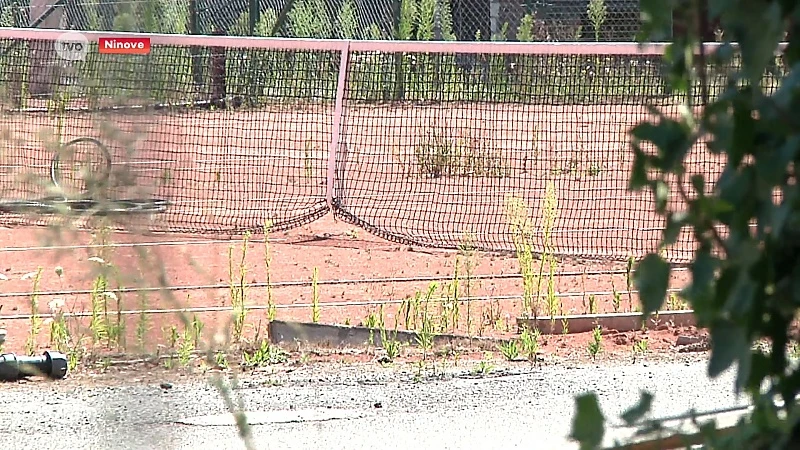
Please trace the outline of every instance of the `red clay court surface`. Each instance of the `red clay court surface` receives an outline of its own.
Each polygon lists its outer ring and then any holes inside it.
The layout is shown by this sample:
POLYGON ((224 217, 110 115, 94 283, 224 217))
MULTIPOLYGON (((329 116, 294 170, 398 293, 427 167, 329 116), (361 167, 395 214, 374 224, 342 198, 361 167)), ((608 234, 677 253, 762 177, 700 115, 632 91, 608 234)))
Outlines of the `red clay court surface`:
MULTIPOLYGON (((480 232, 490 235, 501 230, 502 193, 520 191, 531 207, 532 217, 537 217, 546 179, 554 179, 560 200, 554 242, 557 252, 620 256, 650 252, 658 239, 660 222, 649 208, 649 198, 626 192, 631 155, 626 149, 626 129, 646 116, 621 106, 585 107, 511 107, 501 110, 495 105, 476 108, 356 108, 346 111, 343 136, 349 165, 343 183, 358 195, 350 199, 350 211, 376 226, 398 234, 419 232, 427 223, 412 220, 432 204, 423 194, 435 187, 453 193, 460 203, 448 202, 434 219, 442 240, 454 242, 464 227, 484 225, 462 221, 484 210, 498 218, 480 232), (397 149, 410 152, 408 138, 423 136, 435 115, 463 132, 487 133, 510 158, 513 175, 503 179, 478 182, 468 176, 445 185, 402 179, 397 149), (601 165, 598 175, 586 176, 587 167, 594 163, 601 165), (570 173, 561 167, 576 159, 581 165, 570 173), (422 194, 414 200, 401 196, 410 190, 422 194), (495 199, 482 205, 470 204, 470 200, 495 199), (370 217, 378 207, 387 217, 370 217), (392 211, 405 211, 407 216, 392 218, 392 211), (485 195, 493 185, 497 195, 485 195), (472 189, 457 190, 472 182, 472 189)), ((180 227, 181 213, 196 212, 194 226, 212 226, 234 220, 257 226, 264 209, 291 217, 324 202, 327 150, 330 134, 330 114, 297 110, 291 113, 273 111, 201 113, 194 116, 108 116, 120 130, 126 130, 138 144, 134 160, 163 162, 169 154, 170 173, 191 172, 179 185, 160 180, 178 179, 150 173, 141 164, 136 166, 154 190, 178 203, 176 212, 153 218, 159 228, 180 227), (208 203, 216 196, 229 202, 226 209, 193 208, 190 200, 208 203), (224 157, 244 157, 235 167, 220 162, 224 157), (306 166, 304 155, 310 155, 311 166, 306 166), (272 161, 258 166, 259 157, 272 161), (287 201, 276 206, 276 197, 287 201)), ((329 216, 303 227, 272 234, 272 283, 309 282, 313 269, 318 268, 322 323, 360 324, 369 313, 378 313, 378 307, 352 304, 402 298, 427 289, 430 281, 392 281, 388 278, 441 277, 440 285, 452 278, 457 253, 399 245, 375 237, 355 226, 335 221, 329 216), (328 283, 334 280, 355 280, 351 283, 328 283)), ((115 248, 109 261, 122 272, 134 275, 125 286, 158 286, 158 267, 162 267, 169 286, 207 286, 172 291, 172 299, 158 292, 120 297, 124 310, 231 306, 228 284, 228 247, 233 244, 236 258, 241 254, 240 240, 224 244, 144 245, 115 248), (143 269, 138 258, 160 263, 143 269)), ((44 228, 16 226, 1 230, 0 272, 9 279, 2 282, 2 293, 30 292, 32 280, 20 278, 42 266, 41 292, 91 289, 93 267, 88 250, 13 250, 46 245, 44 228), (56 277, 55 266, 64 267, 64 278, 56 277)), ((610 290, 626 291, 626 281, 625 270, 625 262, 580 261, 560 257, 555 292, 575 295, 562 298, 559 313, 587 313, 588 294, 595 293, 599 312, 612 311, 610 290)), ((471 301, 473 334, 481 327, 484 335, 514 332, 513 321, 520 312, 520 300, 471 301)), ((15 117, 14 140, 29 143, 13 150, 29 166, 49 160, 34 131, 53 124, 42 116, 15 117)), ((279 319, 311 321, 311 308, 289 306, 310 304, 312 288, 307 285, 274 287, 279 319)), ((521 295, 520 278, 474 280, 471 290, 472 298, 521 295)), ((474 275, 510 275, 520 271, 512 256, 478 254, 474 275)), ((144 235, 116 233, 111 236, 112 243, 146 243, 170 241, 204 241, 188 234, 144 235)), ((248 282, 265 282, 264 245, 253 242, 248 247, 248 282)), ((89 294, 59 294, 40 297, 40 312, 47 312, 47 303, 56 298, 66 301, 66 311, 88 311, 89 294)), ((99 134, 98 125, 78 113, 67 120, 68 138, 99 134)), ((29 321, 4 318, 0 325, 9 327, 10 350, 23 347, 29 321)), ((147 341, 153 345, 164 341, 163 327, 178 321, 174 315, 152 315, 147 341)), ((30 313, 28 297, 2 297, 0 317, 30 313)), ((207 330, 220 329, 231 316, 229 312, 199 314, 207 330)), ((91 241, 88 232, 63 236, 50 244, 85 245, 91 241)), ((248 295, 250 305, 267 305, 265 288, 252 288, 248 295)), ((393 327, 397 304, 384 309, 387 324, 393 327)), ((137 316, 126 316, 128 340, 132 340, 137 316)), ((623 294, 622 311, 630 310, 638 301, 623 294)), ((685 283, 685 271, 672 276, 675 287, 685 283)), ((466 332, 466 305, 461 306, 461 330, 466 332)), ((255 326, 265 313, 253 312, 248 321, 255 326)), ((697 170, 717 171, 717 165, 701 164, 697 170)))

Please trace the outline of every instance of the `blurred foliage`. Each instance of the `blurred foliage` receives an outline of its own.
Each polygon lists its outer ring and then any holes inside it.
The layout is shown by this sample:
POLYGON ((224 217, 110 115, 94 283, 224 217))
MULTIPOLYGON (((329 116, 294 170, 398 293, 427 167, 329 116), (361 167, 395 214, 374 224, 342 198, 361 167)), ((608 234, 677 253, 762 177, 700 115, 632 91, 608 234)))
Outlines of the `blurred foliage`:
MULTIPOLYGON (((689 230, 698 244, 690 268, 691 282, 680 294, 695 312, 699 327, 709 329, 711 346, 708 374, 714 378, 733 366, 736 371, 734 390, 748 394, 756 408, 728 434, 719 433, 712 424, 697 424, 704 448, 743 449, 777 449, 798 448, 798 407, 795 399, 800 389, 800 368, 789 355, 797 340, 795 328, 800 296, 800 207, 796 169, 800 156, 800 95, 797 65, 800 60, 800 36, 795 18, 800 16, 800 2, 793 0, 711 0, 642 0, 644 23, 640 40, 658 40, 669 36, 673 10, 680 10, 683 33, 675 35, 666 53, 669 81, 674 91, 686 94, 681 114, 668 116, 657 108, 652 108, 653 117, 630 130, 635 158, 630 180, 630 190, 652 193, 655 209, 664 219, 662 250, 674 243, 682 231, 689 230), (717 180, 690 171, 689 158, 699 152, 725 156, 726 166, 717 180), (718 49, 699 46, 700 36, 706 36, 718 26, 716 34, 722 42, 718 49), (708 83, 720 72, 726 72, 726 85, 720 93, 709 92, 708 83), (775 90, 767 85, 780 64, 787 68, 775 90), (778 51, 781 40, 789 42, 783 53, 778 51)), ((671 267, 656 251, 639 262, 635 279, 645 315, 659 310, 664 303, 671 267)), ((605 419, 592 392, 577 399, 573 435, 583 449, 597 448, 603 439, 605 419)), ((622 418, 626 423, 652 429, 653 421, 644 421, 653 398, 646 396, 622 418)))

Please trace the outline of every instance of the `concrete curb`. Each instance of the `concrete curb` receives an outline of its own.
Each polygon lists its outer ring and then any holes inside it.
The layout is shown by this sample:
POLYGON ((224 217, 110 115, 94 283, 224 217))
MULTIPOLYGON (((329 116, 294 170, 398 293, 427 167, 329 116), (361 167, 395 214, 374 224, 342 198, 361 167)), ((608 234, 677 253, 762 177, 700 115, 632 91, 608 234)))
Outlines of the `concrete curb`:
MULTIPOLYGON (((291 322, 275 320, 269 323, 269 340, 274 344, 288 344, 297 343, 328 348, 343 348, 364 347, 370 345, 378 347, 382 346, 381 330, 363 327, 332 325, 300 322, 291 322)), ((464 346, 469 345, 487 348, 494 348, 506 340, 482 337, 471 337, 459 335, 442 334, 434 336, 434 345, 438 346, 451 344, 464 346)), ((395 334, 394 329, 386 330, 387 338, 392 338, 403 344, 416 346, 418 333, 398 330, 395 334)))
MULTIPOLYGON (((643 313, 610 313, 608 314, 564 315, 539 317, 535 319, 529 318, 517 318, 517 325, 521 330, 525 325, 530 329, 537 329, 543 334, 563 334, 563 326, 565 321, 567 325, 567 333, 579 333, 592 331, 598 325, 605 329, 623 332, 638 330, 642 328, 643 313)), ((662 326, 684 327, 697 326, 693 311, 689 310, 682 311, 664 311, 651 315, 647 322, 647 328, 658 328, 662 326)))

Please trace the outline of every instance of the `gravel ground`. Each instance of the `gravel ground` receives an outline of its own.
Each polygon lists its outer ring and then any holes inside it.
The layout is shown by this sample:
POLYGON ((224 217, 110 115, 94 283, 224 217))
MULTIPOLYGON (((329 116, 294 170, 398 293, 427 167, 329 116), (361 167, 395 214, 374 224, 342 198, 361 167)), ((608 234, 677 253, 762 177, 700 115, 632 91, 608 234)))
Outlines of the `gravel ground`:
MULTIPOLYGON (((532 367, 526 364, 506 365, 498 363, 493 373, 486 376, 473 375, 474 365, 449 366, 445 376, 429 376, 414 380, 416 368, 409 366, 382 367, 374 363, 316 363, 305 366, 280 366, 242 376, 235 392, 252 416, 254 441, 258 449, 373 449, 379 446, 396 449, 494 449, 523 448, 549 449, 578 448, 567 444, 575 395, 591 389, 599 394, 606 413, 616 415, 635 402, 642 388, 656 393, 656 417, 675 415, 694 408, 700 411, 746 404, 746 399, 734 397, 731 372, 712 382, 705 376, 706 361, 702 355, 686 355, 678 359, 638 362, 607 361, 596 364, 560 364, 532 367), (310 408, 329 414, 356 414, 356 418, 285 423, 263 423, 275 419, 256 412, 285 411, 301 414, 310 408)), ((139 368, 103 375, 81 375, 59 382, 38 381, 4 385, 0 414, 0 449, 164 449, 223 450, 244 448, 233 426, 219 424, 185 425, 192 417, 224 413, 226 408, 217 390, 203 377, 139 368)))

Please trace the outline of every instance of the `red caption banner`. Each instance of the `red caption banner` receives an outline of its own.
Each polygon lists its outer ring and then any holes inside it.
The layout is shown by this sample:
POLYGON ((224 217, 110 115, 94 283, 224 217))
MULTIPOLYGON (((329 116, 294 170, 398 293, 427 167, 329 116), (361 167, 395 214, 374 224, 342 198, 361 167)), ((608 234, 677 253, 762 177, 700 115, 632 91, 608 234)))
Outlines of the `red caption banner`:
POLYGON ((99 54, 116 54, 139 55, 144 55, 149 54, 151 49, 150 38, 124 38, 120 37, 114 38, 104 38, 102 37, 98 39, 99 54))

